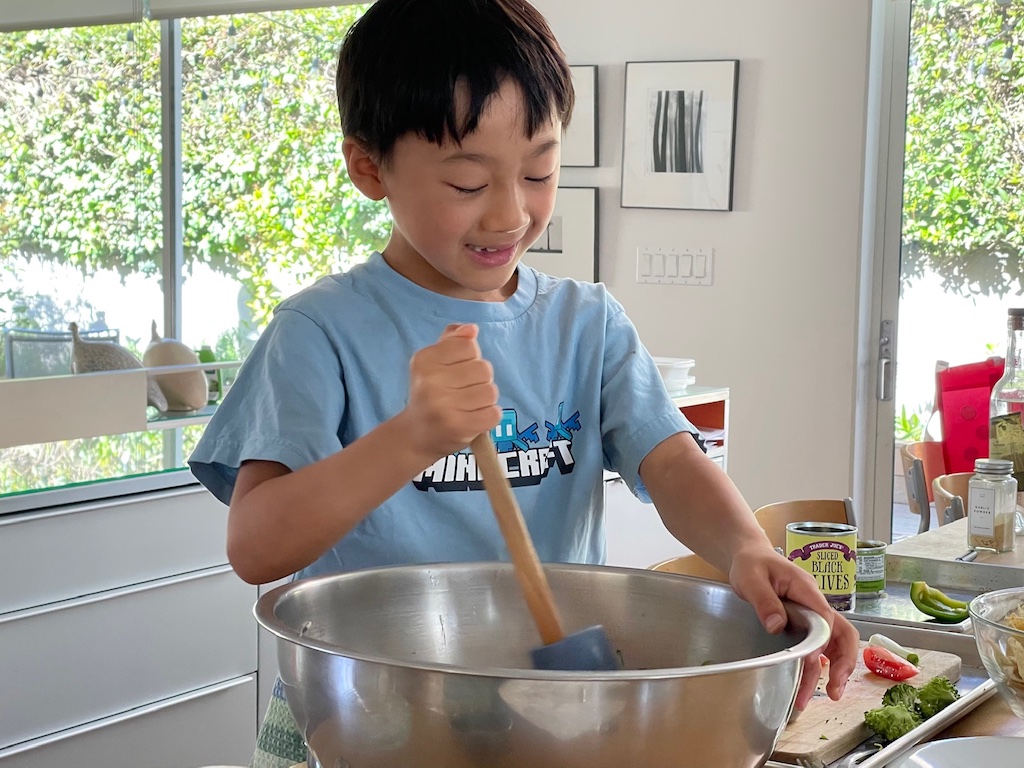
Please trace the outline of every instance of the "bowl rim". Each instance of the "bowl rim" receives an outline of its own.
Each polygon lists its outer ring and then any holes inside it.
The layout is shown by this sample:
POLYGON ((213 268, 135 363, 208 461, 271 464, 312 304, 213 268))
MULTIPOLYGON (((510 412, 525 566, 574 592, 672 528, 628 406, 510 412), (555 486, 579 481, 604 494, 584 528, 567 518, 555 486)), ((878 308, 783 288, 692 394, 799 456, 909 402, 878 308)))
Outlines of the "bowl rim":
MULTIPOLYGON (((337 646, 307 636, 287 625, 276 616, 275 607, 282 598, 294 591, 325 582, 354 580, 379 571, 421 570, 428 568, 443 570, 458 570, 483 566, 512 570, 511 563, 498 561, 383 566, 298 579, 271 589, 259 597, 253 608, 253 613, 259 625, 282 640, 331 655, 384 666, 466 676, 538 681, 561 680, 588 681, 617 681, 674 679, 729 673, 772 666, 819 653, 825 648, 831 636, 831 629, 825 619, 810 608, 784 599, 783 604, 791 623, 807 631, 807 635, 793 646, 772 653, 736 661, 709 664, 701 666, 654 669, 602 671, 559 671, 496 667, 473 669, 434 662, 400 661, 375 654, 351 652, 337 646)), ((556 563, 544 563, 545 571, 608 571, 644 574, 645 578, 668 580, 688 579, 698 581, 712 588, 734 593, 729 585, 699 579, 684 575, 614 566, 556 563)))
POLYGON ((1000 630, 1011 636, 1024 640, 1024 630, 1020 630, 980 614, 978 606, 989 598, 1009 597, 1016 594, 1020 600, 1020 607, 1024 607, 1024 587, 1009 587, 982 593, 971 599, 968 605, 968 611, 971 619, 989 627, 1000 630))

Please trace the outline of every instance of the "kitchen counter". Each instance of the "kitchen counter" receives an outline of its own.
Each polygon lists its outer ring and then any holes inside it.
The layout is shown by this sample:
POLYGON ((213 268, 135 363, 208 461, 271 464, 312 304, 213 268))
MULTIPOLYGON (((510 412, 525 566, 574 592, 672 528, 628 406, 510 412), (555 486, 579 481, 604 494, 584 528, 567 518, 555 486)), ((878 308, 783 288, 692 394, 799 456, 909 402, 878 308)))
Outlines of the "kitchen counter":
MULTIPOLYGON (((973 736, 1011 736, 1024 738, 1024 721, 1014 715, 1002 698, 997 694, 979 706, 966 716, 937 735, 934 740, 973 736)), ((306 768, 306 763, 300 763, 292 768, 306 768)))
MULTIPOLYGON (((899 541, 889 545, 887 551, 889 555, 946 560, 954 560, 968 552, 968 521, 966 517, 951 523, 899 541)), ((1004 553, 978 552, 973 562, 1020 567, 1024 566, 1024 536, 1017 536, 1014 551, 1004 553)))
POLYGON ((1011 736, 1024 737, 1024 720, 1015 716, 1001 695, 997 693, 970 713, 940 733, 935 739, 974 736, 1011 736))
MULTIPOLYGON (((1024 738, 1024 721, 1014 715, 1000 695, 996 695, 989 699, 959 721, 937 735, 934 740, 959 737, 980 736, 1011 736, 1024 738)), ((306 762, 293 766, 293 768, 306 768, 306 762)))

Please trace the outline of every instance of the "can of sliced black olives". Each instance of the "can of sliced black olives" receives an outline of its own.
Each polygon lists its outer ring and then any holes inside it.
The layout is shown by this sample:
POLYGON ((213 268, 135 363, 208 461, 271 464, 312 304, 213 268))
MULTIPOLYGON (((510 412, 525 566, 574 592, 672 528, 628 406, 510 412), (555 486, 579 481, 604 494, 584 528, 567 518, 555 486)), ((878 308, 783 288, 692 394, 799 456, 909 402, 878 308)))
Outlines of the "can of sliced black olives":
POLYGON ((816 522, 797 522, 786 525, 786 557, 814 576, 819 588, 833 608, 838 611, 848 611, 854 608, 857 559, 857 527, 852 525, 816 522))
POLYGON ((886 543, 878 540, 858 540, 857 545, 856 574, 856 593, 858 598, 871 599, 880 597, 884 592, 886 584, 886 543))

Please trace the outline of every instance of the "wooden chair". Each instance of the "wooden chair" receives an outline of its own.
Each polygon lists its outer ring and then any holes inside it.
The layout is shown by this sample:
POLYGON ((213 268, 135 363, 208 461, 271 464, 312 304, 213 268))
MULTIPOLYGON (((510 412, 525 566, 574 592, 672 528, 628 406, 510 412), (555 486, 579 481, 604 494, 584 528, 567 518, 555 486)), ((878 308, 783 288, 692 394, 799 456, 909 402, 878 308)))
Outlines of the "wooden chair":
POLYGON ((959 472, 941 475, 935 478, 932 483, 935 500, 936 513, 939 526, 965 517, 966 501, 968 497, 968 482, 973 472, 959 472))
POLYGON ((803 499, 771 503, 756 509, 754 515, 774 547, 785 549, 787 525, 794 522, 817 522, 836 523, 856 525, 851 498, 843 499, 803 499))
POLYGON ((933 480, 946 472, 943 455, 943 443, 939 441, 922 441, 904 444, 900 449, 900 456, 907 488, 908 507, 913 514, 917 514, 920 519, 918 533, 922 533, 930 529, 931 515, 930 503, 934 500, 933 480))
POLYGON ((929 502, 934 501, 932 483, 935 477, 946 473, 946 468, 944 456, 944 446, 942 441, 934 441, 927 440, 907 443, 900 447, 900 458, 905 472, 916 458, 921 461, 923 465, 925 481, 927 485, 927 498, 929 502))
POLYGON ((653 565, 650 570, 690 576, 723 583, 728 583, 728 576, 696 554, 689 554, 672 558, 653 565))
MULTIPOLYGON (((754 511, 755 518, 764 530, 773 546, 784 552, 786 537, 786 525, 795 522, 816 522, 856 524, 851 498, 840 499, 816 499, 796 500, 772 503, 761 507, 754 511)), ((660 562, 650 567, 651 570, 694 576, 701 578, 728 583, 728 576, 695 554, 689 554, 660 562)))

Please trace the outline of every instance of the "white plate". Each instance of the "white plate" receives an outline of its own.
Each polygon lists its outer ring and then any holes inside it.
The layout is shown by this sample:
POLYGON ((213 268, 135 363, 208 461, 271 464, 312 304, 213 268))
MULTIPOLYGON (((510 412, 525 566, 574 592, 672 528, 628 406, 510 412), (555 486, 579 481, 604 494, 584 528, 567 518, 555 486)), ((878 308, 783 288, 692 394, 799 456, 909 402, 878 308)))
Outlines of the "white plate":
POLYGON ((1022 765, 1024 761, 1024 737, 961 737, 931 742, 915 747, 901 758, 889 764, 889 768, 984 768, 1009 768, 1022 765))

